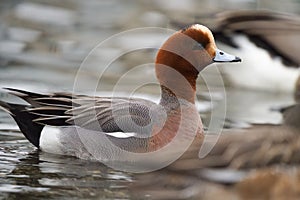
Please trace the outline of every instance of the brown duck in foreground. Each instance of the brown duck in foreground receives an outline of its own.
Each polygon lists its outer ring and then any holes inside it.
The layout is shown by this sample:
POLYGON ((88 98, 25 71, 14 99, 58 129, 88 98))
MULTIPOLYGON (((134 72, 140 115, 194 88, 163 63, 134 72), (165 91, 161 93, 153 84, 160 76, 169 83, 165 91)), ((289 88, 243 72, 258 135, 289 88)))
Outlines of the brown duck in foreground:
POLYGON ((226 53, 218 49, 214 41, 214 37, 209 29, 202 25, 194 24, 176 32, 167 39, 158 51, 155 62, 156 75, 161 88, 161 99, 159 104, 144 99, 120 97, 99 97, 62 93, 40 94, 17 89, 7 88, 8 92, 26 101, 29 104, 16 104, 0 101, 0 106, 13 117, 23 134, 33 145, 46 152, 58 154, 75 156, 79 158, 95 160, 102 162, 121 170, 138 171, 146 171, 153 170, 149 164, 158 163, 154 168, 162 168, 180 156, 193 140, 201 144, 203 136, 202 123, 195 104, 196 92, 196 81, 200 72, 209 65, 216 62, 241 62, 240 58, 226 53), (182 152, 177 155, 171 155, 174 149, 181 149, 182 152), (150 153, 145 156, 139 153, 150 153), (140 162, 142 168, 137 168, 140 162), (176 139, 176 146, 172 145, 176 139))

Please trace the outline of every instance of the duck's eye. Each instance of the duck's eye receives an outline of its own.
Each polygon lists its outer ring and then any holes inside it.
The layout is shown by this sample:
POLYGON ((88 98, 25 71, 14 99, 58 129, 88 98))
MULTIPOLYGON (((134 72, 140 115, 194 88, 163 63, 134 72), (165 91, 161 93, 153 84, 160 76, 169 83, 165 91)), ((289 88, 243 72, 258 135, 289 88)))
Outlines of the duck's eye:
POLYGON ((224 55, 224 52, 220 51, 219 53, 220 55, 224 55))

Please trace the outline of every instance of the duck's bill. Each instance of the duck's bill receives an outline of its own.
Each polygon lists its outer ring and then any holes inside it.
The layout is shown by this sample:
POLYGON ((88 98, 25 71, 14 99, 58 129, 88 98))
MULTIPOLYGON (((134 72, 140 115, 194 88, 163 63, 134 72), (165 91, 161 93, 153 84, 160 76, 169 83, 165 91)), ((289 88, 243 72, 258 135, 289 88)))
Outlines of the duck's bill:
POLYGON ((240 58, 233 55, 227 53, 218 49, 216 51, 216 55, 213 60, 215 62, 241 62, 241 59, 240 58))

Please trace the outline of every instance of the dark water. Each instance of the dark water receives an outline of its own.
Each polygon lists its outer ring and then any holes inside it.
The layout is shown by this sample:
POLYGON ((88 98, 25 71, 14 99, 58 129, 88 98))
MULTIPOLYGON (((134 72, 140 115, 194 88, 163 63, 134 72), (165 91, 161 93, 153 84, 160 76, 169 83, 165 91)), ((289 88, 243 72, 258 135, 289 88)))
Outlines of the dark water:
MULTIPOLYGON (((129 40, 112 41, 109 47, 105 46, 88 70, 84 71, 80 74, 80 86, 76 85, 75 78, 81 63, 88 53, 96 44, 114 34, 127 29, 148 26, 168 27, 170 19, 184 18, 190 19, 201 10, 212 12, 219 10, 226 9, 231 5, 235 8, 279 8, 283 11, 298 12, 297 8, 292 3, 284 1, 277 1, 272 4, 262 1, 232 1, 228 4, 223 1, 176 1, 172 4, 165 1, 123 1, 119 0, 107 1, 52 1, 33 1, 1 1, 0 6, 0 86, 20 88, 38 92, 59 91, 80 91, 91 95, 97 86, 100 95, 107 95, 112 89, 122 95, 128 95, 132 93, 157 101, 158 97, 158 90, 157 85, 150 84, 133 90, 134 86, 138 81, 142 81, 151 83, 155 81, 153 67, 147 66, 127 76, 119 87, 115 89, 116 81, 133 67, 154 60, 155 50, 144 50, 131 52, 115 60, 105 72, 98 85, 99 73, 96 69, 107 62, 106 57, 113 55, 120 55, 120 51, 133 43, 138 43, 142 41, 140 37, 134 37, 129 40)), ((0 199, 71 199, 75 198, 86 199, 131 199, 131 195, 128 191, 128 186, 135 180, 134 175, 122 172, 115 171, 101 164, 69 157, 53 155, 41 152, 34 148, 23 136, 12 119, 7 114, 0 110, 0 199)), ((281 115, 270 108, 292 104, 293 100, 292 95, 249 91, 226 88, 227 100, 226 127, 243 127, 252 122, 259 123, 281 123, 281 115)), ((209 94, 206 89, 197 92, 199 101, 198 106, 205 126, 209 126, 211 111, 222 105, 225 93, 216 85, 211 88, 211 95, 216 97, 211 105, 209 94)), ((1 91, 0 95, 1 99, 18 102, 18 100, 1 91)), ((155 35, 143 37, 152 37, 150 41, 162 39, 164 35, 155 35)), ((199 88, 202 89, 201 82, 199 80, 199 88)))

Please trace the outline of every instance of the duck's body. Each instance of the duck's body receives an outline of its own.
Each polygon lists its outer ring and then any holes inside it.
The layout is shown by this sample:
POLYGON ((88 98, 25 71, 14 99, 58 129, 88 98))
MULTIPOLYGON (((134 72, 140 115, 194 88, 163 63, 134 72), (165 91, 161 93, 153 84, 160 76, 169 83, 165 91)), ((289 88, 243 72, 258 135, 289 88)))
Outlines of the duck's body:
POLYGON ((52 153, 74 155, 78 157, 82 157, 87 153, 80 141, 78 134, 83 127, 87 136, 90 132, 97 131, 100 133, 107 133, 104 135, 113 140, 117 138, 124 138, 123 141, 130 142, 135 138, 133 133, 140 133, 141 138, 130 145, 123 145, 126 147, 136 149, 140 146, 146 147, 147 143, 144 140, 150 136, 154 124, 158 124, 160 121, 152 121, 152 119, 159 119, 164 117, 165 112, 162 107, 150 101, 142 99, 114 98, 108 97, 98 97, 86 96, 62 93, 46 94, 40 94, 14 89, 8 89, 13 94, 22 98, 32 105, 28 106, 16 105, 2 102, 2 106, 9 110, 27 139, 34 145, 42 150, 52 153), (79 145, 78 152, 69 150, 76 148, 76 145, 79 145))
POLYGON ((40 94, 14 89, 8 89, 10 93, 16 95, 29 103, 29 105, 18 105, 0 101, 0 106, 14 118, 26 138, 34 145, 42 150, 52 153, 71 155, 83 158, 101 160, 128 160, 126 152, 140 153, 153 152, 167 146, 178 136, 178 132, 183 135, 179 142, 202 137, 203 131, 200 117, 195 106, 195 100, 196 80, 199 73, 206 66, 214 62, 237 62, 241 61, 238 57, 232 56, 221 51, 216 48, 213 37, 209 29, 201 25, 194 25, 173 34, 158 51, 156 62, 156 72, 161 88, 161 102, 157 104, 147 100, 132 98, 115 98, 87 96, 61 93, 45 94, 40 94))

